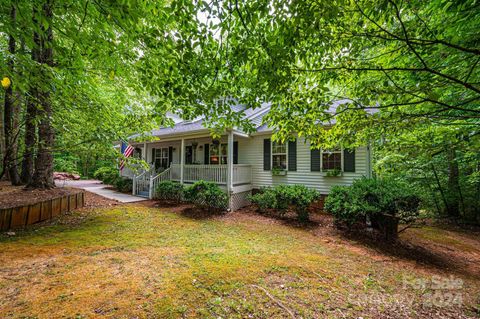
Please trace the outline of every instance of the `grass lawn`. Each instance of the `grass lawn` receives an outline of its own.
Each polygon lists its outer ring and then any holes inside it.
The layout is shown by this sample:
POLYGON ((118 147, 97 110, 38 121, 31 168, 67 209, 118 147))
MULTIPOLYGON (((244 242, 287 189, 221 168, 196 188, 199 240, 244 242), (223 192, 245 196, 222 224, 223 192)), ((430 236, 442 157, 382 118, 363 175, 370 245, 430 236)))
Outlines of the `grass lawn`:
POLYGON ((424 264, 407 254, 402 256, 326 231, 322 225, 303 228, 276 220, 251 214, 234 213, 212 218, 196 218, 169 208, 155 208, 136 205, 127 205, 72 213, 54 224, 0 238, 0 318, 258 318, 332 318, 353 317, 376 318, 435 317, 440 315, 449 318, 474 317, 478 315, 480 277, 475 266, 480 258, 480 241, 473 236, 435 228, 413 229, 405 233, 405 240, 418 239, 417 244, 461 251, 452 264, 448 264, 447 252, 428 257, 424 264), (439 279, 462 279, 461 289, 433 290, 431 284, 432 277, 439 279), (436 292, 462 296, 447 304, 428 305, 429 295, 436 292))

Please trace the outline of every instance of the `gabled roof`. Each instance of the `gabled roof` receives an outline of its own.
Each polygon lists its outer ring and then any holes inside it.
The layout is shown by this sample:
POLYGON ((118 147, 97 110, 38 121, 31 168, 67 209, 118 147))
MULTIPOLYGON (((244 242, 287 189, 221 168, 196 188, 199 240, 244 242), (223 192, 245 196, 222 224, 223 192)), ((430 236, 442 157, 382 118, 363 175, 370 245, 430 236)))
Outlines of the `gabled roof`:
MULTIPOLYGON (((204 123, 204 118, 199 118, 192 120, 180 120, 176 116, 177 122, 171 127, 162 127, 158 129, 152 130, 151 135, 156 137, 160 137, 179 134, 184 134, 192 132, 200 132, 209 130, 204 123)), ((256 132, 267 132, 272 131, 272 128, 268 126, 268 124, 263 123, 263 117, 271 110, 271 103, 262 103, 258 108, 246 108, 246 106, 242 104, 232 104, 231 107, 234 112, 242 112, 244 120, 249 120, 256 128, 256 132)), ((334 114, 339 106, 352 101, 344 98, 343 100, 338 100, 331 103, 327 112, 333 114, 334 114)), ((375 113, 377 109, 367 109, 366 111, 371 114, 375 113)), ((333 117, 328 124, 335 124, 335 119, 333 117)), ((130 137, 133 138, 140 136, 137 134, 130 137)))

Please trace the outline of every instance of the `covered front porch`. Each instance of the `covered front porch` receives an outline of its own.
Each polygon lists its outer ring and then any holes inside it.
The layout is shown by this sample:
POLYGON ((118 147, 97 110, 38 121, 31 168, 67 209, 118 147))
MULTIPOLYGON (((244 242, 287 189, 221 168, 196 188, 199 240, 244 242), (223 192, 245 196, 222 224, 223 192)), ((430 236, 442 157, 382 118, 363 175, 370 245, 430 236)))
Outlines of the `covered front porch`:
POLYGON ((158 183, 168 180, 174 181, 184 184, 192 184, 197 181, 202 180, 215 183, 225 190, 230 198, 234 194, 239 193, 250 192, 252 179, 251 165, 247 163, 239 163, 239 153, 242 144, 238 141, 247 141, 249 137, 241 133, 237 133, 232 130, 216 139, 206 134, 191 135, 178 137, 166 138, 156 141, 134 144, 138 155, 150 165, 149 170, 133 171, 124 170, 121 175, 133 178, 133 194, 150 198, 154 197, 158 183))

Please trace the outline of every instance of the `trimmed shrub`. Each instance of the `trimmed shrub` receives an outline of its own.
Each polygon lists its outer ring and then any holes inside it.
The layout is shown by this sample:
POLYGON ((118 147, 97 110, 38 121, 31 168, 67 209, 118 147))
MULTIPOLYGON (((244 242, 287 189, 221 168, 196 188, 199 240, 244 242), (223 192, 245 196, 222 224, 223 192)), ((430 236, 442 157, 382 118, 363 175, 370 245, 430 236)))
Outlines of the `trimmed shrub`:
MULTIPOLYGON (((337 222, 341 222, 351 225, 356 222, 365 221, 368 217, 372 222, 373 226, 382 229, 386 220, 391 224, 398 224, 398 222, 411 223, 418 217, 419 211, 420 199, 407 185, 388 179, 381 180, 373 179, 363 178, 353 182, 352 186, 336 186, 332 188, 328 197, 326 198, 324 207, 326 211, 332 213, 337 222)), ((386 237, 392 237, 395 235, 385 233, 386 237)))
POLYGON ((220 210, 226 209, 228 206, 228 198, 226 193, 216 184, 211 182, 203 181, 197 181, 192 185, 188 187, 184 190, 184 198, 185 200, 194 204, 199 207, 220 210))
POLYGON ((94 174, 94 178, 100 180, 105 184, 115 185, 115 183, 119 177, 119 172, 116 168, 109 166, 105 167, 102 167, 96 170, 94 174))
POLYGON ((155 190, 155 197, 156 199, 167 200, 177 201, 178 202, 182 200, 184 190, 184 186, 181 184, 176 182, 170 181, 163 181, 158 184, 155 190))
POLYGON ((113 184, 113 185, 118 191, 126 193, 131 193, 133 189, 133 182, 131 179, 122 177, 117 177, 113 184))
POLYGON ((252 203, 256 204, 258 208, 261 212, 265 212, 269 209, 276 209, 277 205, 277 200, 276 195, 272 188, 261 188, 259 192, 255 194, 250 196, 249 199, 252 203))
POLYGON ((320 193, 314 189, 310 189, 303 185, 279 185, 274 187, 262 188, 259 193, 250 196, 250 200, 255 204, 256 204, 261 211, 265 211, 268 209, 274 209, 282 215, 285 214, 288 209, 294 210, 299 220, 304 221, 309 220, 308 208, 314 201, 320 199, 320 193))

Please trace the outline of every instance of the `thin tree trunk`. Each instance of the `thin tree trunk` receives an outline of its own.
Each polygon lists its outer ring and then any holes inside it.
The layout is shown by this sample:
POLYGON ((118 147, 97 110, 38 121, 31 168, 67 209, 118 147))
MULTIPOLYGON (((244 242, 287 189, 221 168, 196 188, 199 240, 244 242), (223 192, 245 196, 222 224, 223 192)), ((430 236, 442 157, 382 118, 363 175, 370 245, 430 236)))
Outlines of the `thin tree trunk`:
POLYGON ((438 187, 443 201, 445 206, 445 208, 447 211, 448 213, 448 206, 449 204, 447 200, 444 192, 442 187, 437 173, 435 167, 432 162, 431 167, 435 177, 436 182, 438 187))
MULTIPOLYGON (((45 189, 54 187, 53 172, 53 161, 54 133, 51 121, 53 112, 50 94, 49 90, 44 88, 39 88, 38 96, 41 107, 38 113, 40 120, 38 128, 38 150, 35 162, 35 171, 32 180, 29 186, 35 188, 41 188, 45 189)), ((49 66, 53 66, 53 34, 52 30, 53 8, 53 0, 46 0, 42 7, 42 16, 48 23, 47 29, 42 24, 42 33, 40 37, 41 41, 41 50, 38 62, 49 66)), ((42 77, 48 81, 50 77, 48 72, 43 71, 42 77)))
POLYGON ((425 183, 430 191, 433 201, 437 210, 437 214, 439 215, 441 214, 441 210, 439 205, 437 201, 437 197, 433 189, 430 184, 430 182, 426 175, 424 173, 425 183))
MULTIPOLYGON (((17 168, 17 133, 18 127, 15 127, 15 118, 19 117, 15 113, 16 109, 18 112, 18 105, 19 101, 13 96, 13 85, 10 85, 6 90, 5 94, 4 109, 5 133, 5 142, 4 167, 8 173, 10 180, 13 185, 20 185, 21 183, 17 168)), ((8 51, 12 57, 15 55, 16 47, 16 43, 15 38, 11 35, 9 35, 8 51)), ((10 14, 11 24, 14 26, 16 22, 16 8, 12 4, 10 14)), ((8 62, 8 67, 12 75, 14 72, 14 61, 11 57, 8 62)))
MULTIPOLYGON (((475 208, 476 219, 477 223, 480 223, 480 179, 477 183, 477 192, 475 208)), ((478 163, 477 164, 477 171, 480 172, 480 162, 478 163)))
POLYGON ((460 215, 460 203, 459 188, 460 190, 459 181, 459 170, 458 163, 456 157, 456 152, 454 148, 450 147, 447 151, 448 169, 448 193, 446 197, 449 203, 448 212, 449 216, 457 219, 460 215))

